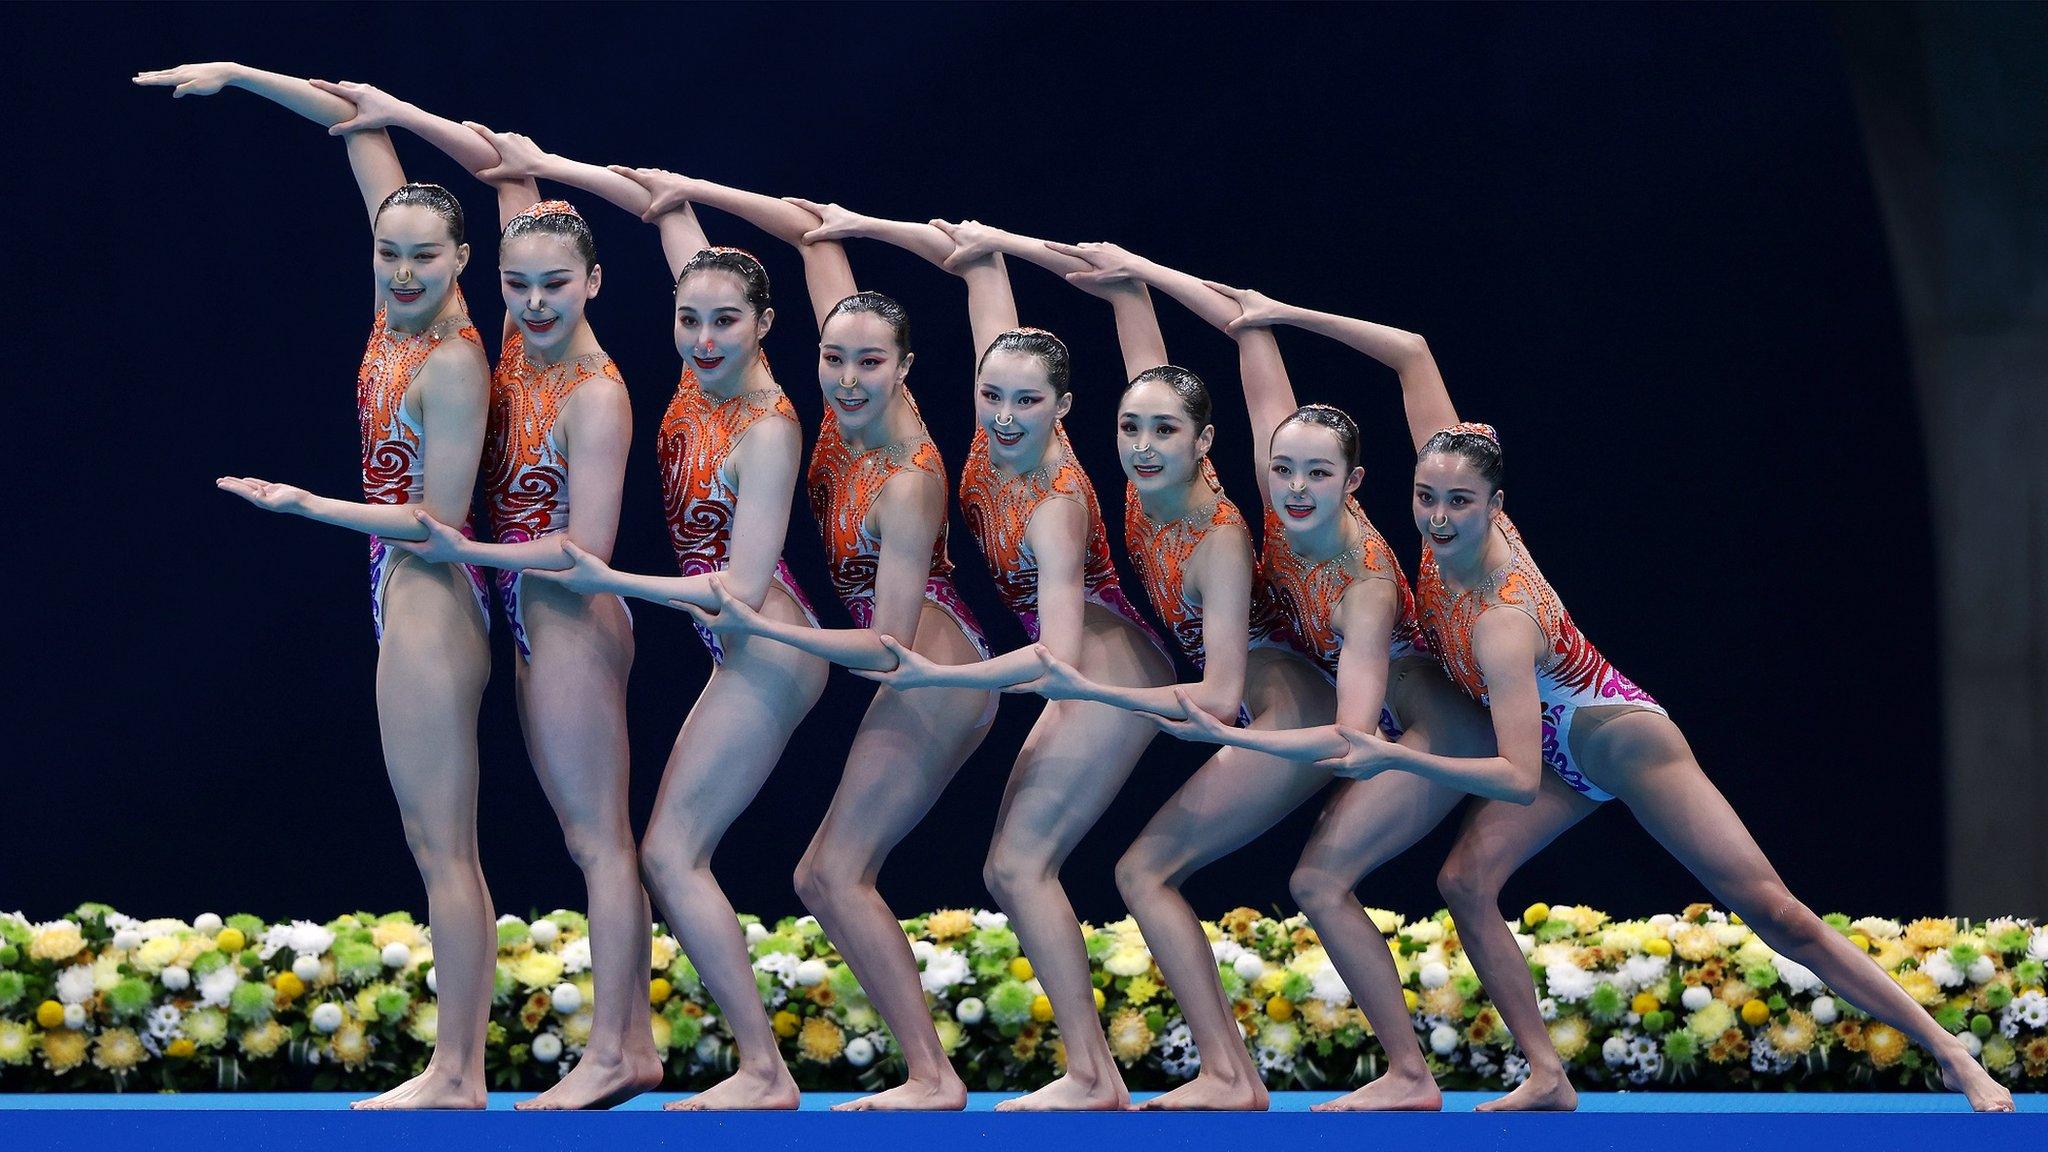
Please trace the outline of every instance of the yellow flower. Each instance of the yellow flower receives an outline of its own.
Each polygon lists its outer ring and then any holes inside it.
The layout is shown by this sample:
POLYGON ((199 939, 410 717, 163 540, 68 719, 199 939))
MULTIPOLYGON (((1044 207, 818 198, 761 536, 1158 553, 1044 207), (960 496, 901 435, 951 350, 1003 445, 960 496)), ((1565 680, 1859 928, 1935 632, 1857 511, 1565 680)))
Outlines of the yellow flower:
POLYGON ((1680 929, 1672 943, 1676 952, 1681 959, 1693 962, 1704 961, 1716 955, 1720 950, 1719 941, 1711 931, 1704 927, 1696 925, 1690 925, 1680 929))
POLYGON ((958 909, 936 911, 928 917, 926 923, 927 934, 936 941, 942 942, 965 935, 973 930, 973 918, 969 911, 958 909))
POLYGON ((1265 1010, 1270 1019, 1283 1022, 1292 1019, 1295 1013, 1295 1005, 1283 996, 1275 995, 1266 1002, 1265 1010))
POLYGON ((1734 1011, 1727 1004, 1714 1000, 1687 1017, 1686 1026, 1699 1041, 1708 1042, 1721 1035, 1733 1026, 1736 1018, 1734 1011))
POLYGON ((240 952, 247 946, 246 938, 240 929, 230 927, 222 929, 214 938, 214 943, 217 948, 224 953, 232 954, 240 952))
POLYGON ((1127 1066, 1144 1056, 1153 1043, 1154 1035, 1146 1023, 1144 1016, 1135 1010, 1127 1008, 1120 1011, 1111 1021, 1107 1030, 1107 1036, 1114 1056, 1127 1066))
POLYGON ((245 1031, 240 1038, 240 1045, 245 1054, 258 1058, 267 1058, 274 1055, 290 1038, 290 1032, 273 1019, 245 1031))
POLYGON ((30 943, 29 954, 31 958, 53 962, 65 961, 84 949, 85 943, 78 924, 68 921, 57 921, 35 934, 30 943))
POLYGON ((521 986, 530 990, 550 987, 558 981, 563 971, 563 960, 555 953, 534 951, 520 956, 509 964, 509 969, 512 976, 521 986))
POLYGON ((649 991, 649 1000, 651 1005, 659 1006, 667 1001, 673 993, 673 987, 667 979, 658 977, 650 980, 649 991))
POLYGON ((799 1038, 798 1045, 801 1057, 820 1063, 829 1063, 838 1057, 844 1049, 845 1039, 841 1030, 831 1022, 821 1017, 812 1017, 804 1022, 799 1038))
POLYGON ((1942 991, 1932 978, 1925 973, 1916 969, 1894 973, 1894 978, 1914 1001, 1924 1006, 1938 1006, 1944 998, 1942 991))
POLYGON ((53 1072, 61 1074, 76 1067, 85 1061, 88 1050, 88 1041, 83 1033, 72 1029, 60 1028, 43 1033, 41 1046, 44 1064, 53 1072))
POLYGON ((1114 950, 1103 963, 1103 968, 1115 977, 1135 977, 1149 972, 1153 962, 1149 953, 1142 945, 1123 945, 1114 950))
POLYGON ((1417 1010, 1419 1003, 1419 995, 1412 989, 1403 988, 1404 1001, 1408 1012, 1412 1014, 1417 1010))
POLYGON ((653 938, 651 944, 650 971, 665 971, 674 961, 679 952, 679 944, 672 936, 662 935, 653 938))
POLYGON ((1907 960, 1912 958, 1910 949, 1902 939, 1884 939, 1874 943, 1871 950, 1872 957, 1886 972, 1896 972, 1907 960))
POLYGON ((1859 932, 1852 932, 1849 936, 1849 940, 1860 950, 1868 952, 1870 946, 1870 939, 1866 934, 1859 932))
POLYGON ((372 932, 372 941, 380 950, 392 943, 400 943, 406 945, 409 950, 417 949, 425 943, 424 937, 417 925, 401 921, 392 921, 377 925, 372 932))
POLYGON ((1904 939, 1912 946, 1923 951, 1947 946, 1955 935, 1957 929, 1953 920, 1928 918, 1916 920, 1907 925, 1904 931, 1904 939))
POLYGON ((2003 1071, 2011 1067, 2017 1060, 2017 1054, 2010 1040, 1997 1034, 1984 1041, 1981 1058, 1986 1067, 1993 1071, 2003 1071))
POLYGON ((1884 1068, 1896 1063, 1906 1054, 1908 1043, 1903 1033, 1880 1022, 1872 1021, 1864 1029, 1864 1042, 1867 1053, 1875 1067, 1884 1068))
POLYGON ((1658 956, 1670 956, 1674 950, 1670 940, 1660 937, 1653 937, 1643 942, 1643 951, 1648 954, 1658 956))
POLYGON ((1313 1032, 1326 1033, 1334 1031, 1344 1023, 1345 1013, 1324 1001, 1310 998, 1294 1006, 1306 1026, 1313 1032))
POLYGON ((165 1052, 168 1057, 178 1059, 184 1059, 192 1057, 196 1051, 196 1045, 189 1039, 181 1037, 170 1042, 166 1047, 165 1052))
POLYGON ((1032 980, 1034 973, 1034 969, 1027 957, 1019 956, 1010 960, 1008 964, 1008 971, 1011 977, 1021 982, 1032 980))
POLYGON ((1558 906, 1551 910, 1551 918, 1561 917, 1570 921, 1581 935, 1589 934, 1606 922, 1609 918, 1607 914, 1583 905, 1558 906))
POLYGON ((1269 997, 1278 993, 1285 984, 1287 975, 1286 970, 1279 968, 1268 968, 1253 985, 1253 990, 1263 996, 1269 997))
POLYGON ((1550 1023, 1548 1029, 1553 1044, 1562 1059, 1571 1060, 1583 1053, 1590 1042, 1590 1029, 1585 1017, 1572 1015, 1562 1017, 1550 1023))
POLYGON ((1054 1017, 1054 1010, 1048 997, 1044 995, 1036 995, 1033 1000, 1030 1009, 1031 1018, 1035 1021, 1042 1023, 1051 1022, 1054 1017))
POLYGON ((1048 1046, 1056 1070, 1059 1075, 1065 1075, 1067 1070, 1067 1055, 1064 1040, 1055 1038, 1048 1046))
POLYGON ((135 1032, 128 1028, 118 1028, 101 1033, 95 1040, 91 1059, 94 1066, 117 1075, 123 1074, 147 1059, 147 1053, 135 1032))
POLYGON ((64 1007, 59 1001, 47 1000, 38 1005, 36 1012, 36 1021, 43 1029, 56 1029, 64 1023, 64 1007))
POLYGON ((296 974, 286 971, 277 975, 274 982, 278 1004, 284 1006, 304 993, 305 985, 296 974))
POLYGON ((1100 987, 1091 989, 1092 993, 1095 1010, 1099 1013, 1106 1007, 1106 995, 1100 987))
POLYGON ((934 1027, 944 1051, 950 1056, 959 1048, 966 1038, 965 1032, 955 1019, 949 1016, 934 1020, 934 1027))
POLYGON ((1772 1048, 1781 1056, 1790 1057, 1803 1055, 1811 1050, 1818 1037, 1818 1027, 1812 1016, 1805 1012, 1796 1009, 1789 1012, 1783 1021, 1772 1025, 1766 1035, 1772 1048))
POLYGON ((130 962, 138 971, 153 975, 170 965, 181 953, 184 943, 174 936, 158 936, 143 943, 130 957, 130 962))
POLYGON ((801 1023, 800 1019, 796 1014, 785 1009, 775 1013, 771 1022, 773 1030, 777 1036, 785 1039, 796 1035, 801 1023))
POLYGON ((1761 1026, 1770 1020, 1771 1014, 1767 1001, 1759 999, 1751 999, 1743 1004, 1740 1014, 1744 1023, 1753 1027, 1761 1026))
POLYGON ((352 1020, 346 1022, 332 1035, 329 1046, 332 1056, 345 1067, 354 1069, 368 1062, 371 1048, 368 1036, 360 1023, 352 1020))
POLYGON ((665 1014, 655 1012, 651 1017, 651 1032, 653 1041, 658 1051, 665 1056, 673 1043, 673 1026, 665 1014))
POLYGON ((1661 1000, 1653 993, 1645 991, 1637 993, 1631 1000, 1630 1009, 1641 1016, 1657 1010, 1661 1007, 1661 1000))
POLYGON ((10 1020, 0 1020, 0 1065, 18 1065, 26 1063, 32 1056, 35 1046, 35 1034, 26 1024, 10 1020))
POLYGON ((1366 908, 1365 912, 1376 928, 1383 935, 1393 934, 1403 926, 1405 919, 1402 915, 1388 910, 1375 908, 1366 908))
POLYGON ((1757 994, 1754 988, 1738 978, 1728 978, 1716 992, 1717 998, 1733 1007, 1739 1007, 1755 999, 1757 994))
POLYGON ((431 1046, 436 1043, 438 1035, 438 1003, 432 999, 420 1003, 415 1007, 406 1026, 407 1033, 414 1039, 425 1045, 431 1046))
POLYGON ((1257 910, 1247 907, 1240 906, 1228 912, 1218 920, 1218 926, 1225 932, 1242 940, 1249 938, 1261 917, 1257 910))
POLYGON ((1464 1006, 1464 999, 1455 984, 1448 983, 1427 991, 1421 995, 1421 1004, 1426 1014, 1454 1019, 1461 1017, 1464 1006))
POLYGON ((587 1002, 584 1008, 562 1019, 561 1030, 565 1044, 575 1047, 587 1045, 594 1022, 594 1008, 587 1002))

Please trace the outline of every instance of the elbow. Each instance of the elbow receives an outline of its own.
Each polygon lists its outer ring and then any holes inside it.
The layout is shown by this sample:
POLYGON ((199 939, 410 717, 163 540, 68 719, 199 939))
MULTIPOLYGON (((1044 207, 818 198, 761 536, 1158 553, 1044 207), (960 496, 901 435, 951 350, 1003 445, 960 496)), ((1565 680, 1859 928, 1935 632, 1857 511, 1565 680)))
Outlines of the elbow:
POLYGON ((1541 792, 1543 768, 1540 764, 1526 767, 1511 764, 1512 772, 1509 779, 1509 789, 1502 799, 1521 806, 1531 805, 1541 792))
POLYGON ((1397 367, 1405 367, 1429 362, 1432 354, 1425 339, 1421 334, 1412 332, 1403 332, 1399 340, 1398 349, 1399 362, 1397 367))

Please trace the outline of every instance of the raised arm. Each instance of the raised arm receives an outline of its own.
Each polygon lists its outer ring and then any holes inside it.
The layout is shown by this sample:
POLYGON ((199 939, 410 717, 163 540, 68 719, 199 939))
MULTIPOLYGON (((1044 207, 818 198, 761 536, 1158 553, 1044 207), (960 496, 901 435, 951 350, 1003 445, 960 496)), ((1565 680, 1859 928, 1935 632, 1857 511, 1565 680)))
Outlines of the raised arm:
MULTIPOLYGON (((320 88, 308 80, 226 62, 177 66, 171 69, 137 73, 132 82, 142 86, 172 86, 174 99, 190 95, 212 95, 228 87, 239 88, 269 100, 329 129, 352 122, 358 110, 351 101, 320 88)), ((347 132, 346 145, 351 167, 371 220, 387 196, 405 183, 405 175, 387 133, 371 129, 347 132)))
POLYGON ((998 335, 1019 327, 1019 319, 1006 264, 1002 253, 987 242, 992 229, 971 220, 956 224, 934 219, 929 225, 943 233, 955 248, 941 266, 962 278, 967 288, 970 323, 977 365, 998 335))
POLYGON ((1460 423, 1435 359, 1422 335, 1384 325, 1280 303, 1255 291, 1225 289, 1235 296, 1243 312, 1231 331, 1285 324, 1332 338, 1353 348, 1397 372, 1402 388, 1404 406, 1414 445, 1418 451, 1433 433, 1460 423))
MULTIPOLYGON (((405 129, 447 154, 466 170, 478 176, 498 166, 501 160, 488 138, 488 130, 463 124, 429 113, 366 83, 315 80, 310 83, 324 91, 351 101, 357 110, 353 119, 330 128, 330 133, 339 134, 393 126, 405 129)), ((495 188, 498 198, 500 227, 539 200, 538 188, 529 177, 485 180, 495 188)))
POLYGON ((779 199, 703 180, 650 169, 634 169, 614 166, 612 170, 643 183, 654 197, 647 218, 658 218, 690 202, 728 212, 798 249, 804 261, 808 293, 820 329, 833 306, 858 290, 842 246, 828 237, 811 235, 824 224, 821 215, 805 201, 779 199))
POLYGON ((689 259, 709 244, 689 201, 682 199, 677 207, 654 216, 650 211, 656 198, 654 188, 683 179, 662 170, 645 170, 653 185, 623 173, 634 170, 588 164, 545 151, 526 135, 493 131, 472 122, 468 125, 492 145, 501 159, 498 165, 477 175, 490 184, 519 179, 549 180, 592 193, 637 218, 648 219, 657 226, 672 277, 678 276, 689 259))

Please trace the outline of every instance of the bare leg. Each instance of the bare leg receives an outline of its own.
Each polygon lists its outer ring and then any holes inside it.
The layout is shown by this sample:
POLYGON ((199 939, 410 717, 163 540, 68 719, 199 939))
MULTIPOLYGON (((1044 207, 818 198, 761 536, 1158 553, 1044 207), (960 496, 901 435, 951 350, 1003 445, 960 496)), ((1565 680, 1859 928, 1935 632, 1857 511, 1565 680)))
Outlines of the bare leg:
POLYGON ((1095 1004, 1091 973, 1075 912, 1059 880, 1060 869, 1074 847, 1112 801, 1157 731, 1149 721, 1123 710, 1077 701, 1049 702, 1023 748, 1006 791, 984 875, 988 888, 1010 919, 1051 1003, 1067 1055, 1067 1073, 1041 1089, 997 1106, 999 1110, 1123 1110, 1130 1098, 1106 1040, 1095 1004))
POLYGON ((751 802, 776 765, 795 728, 822 692, 828 670, 823 662, 788 647, 762 641, 728 645, 727 661, 712 675, 677 737, 641 850, 641 871, 649 890, 717 1004, 739 1051, 739 1068, 718 1086, 666 1106, 672 1110, 787 1109, 796 1107, 800 1096, 763 1009, 738 918, 711 870, 713 852, 731 823, 751 802))
POLYGON ((1598 807, 1546 771, 1536 800, 1526 807, 1495 800, 1480 800, 1472 807, 1455 845, 1438 878, 1439 889, 1453 915, 1463 946, 1497 1011, 1531 1065, 1528 1079, 1505 1097, 1478 1105, 1480 1110, 1573 1110, 1578 1099, 1549 1036, 1525 959, 1500 913, 1499 897, 1502 886, 1525 861, 1598 807))
POLYGON ((625 718, 626 678, 632 655, 631 633, 622 608, 608 596, 587 600, 550 587, 535 593, 536 580, 524 588, 532 657, 519 671, 519 697, 527 747, 586 884, 594 987, 594 1020, 589 1044, 574 1068, 550 1089, 515 1106, 536 1109, 607 1108, 661 1083, 663 1065, 653 1045, 648 997, 651 915, 641 882, 627 808, 629 757, 625 718))
POLYGON ((1829 927, 1791 893, 1731 807, 1700 768, 1678 728, 1666 717, 1649 712, 1615 717, 1587 741, 1587 760, 1601 781, 1613 780, 1616 797, 1626 802, 1647 831, 1774 950, 1813 970, 1836 994, 1929 1049, 1939 1063, 1945 1085, 1966 1095, 1975 1111, 2011 1111, 2012 1096, 1901 987, 1842 935, 1829 927))
MULTIPOLYGON (((988 730, 978 723, 990 694, 975 690, 924 688, 903 692, 879 688, 850 749, 840 788, 795 873, 798 896, 817 918, 889 1028, 909 1067, 905 1085, 837 1106, 843 1110, 958 1110, 966 1105, 966 1087, 949 1062, 930 1019, 914 955, 898 921, 875 887, 878 873, 889 852, 919 822, 988 730)), ((928 606, 921 623, 915 649, 942 662, 963 662, 979 657, 948 617, 928 606)))
POLYGON ((460 572, 405 558, 391 574, 385 596, 387 625, 379 654, 377 676, 378 715, 387 770, 401 812, 407 841, 426 887, 438 996, 440 1031, 426 1070, 393 1090, 353 1105, 359 1109, 480 1108, 485 1104, 484 1050, 496 955, 494 912, 478 859, 476 831, 478 708, 491 665, 484 627, 460 572))

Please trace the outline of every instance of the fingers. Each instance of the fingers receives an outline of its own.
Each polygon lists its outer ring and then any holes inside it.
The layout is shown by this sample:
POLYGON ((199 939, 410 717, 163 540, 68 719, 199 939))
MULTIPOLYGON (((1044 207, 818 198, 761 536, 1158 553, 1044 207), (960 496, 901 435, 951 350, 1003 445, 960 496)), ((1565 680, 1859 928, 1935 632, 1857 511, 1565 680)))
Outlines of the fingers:
POLYGON ((1248 294, 1247 290, 1233 287, 1217 281, 1205 279, 1201 282, 1207 287, 1217 292, 1241 301, 1248 294))
POLYGON ((781 198, 786 202, 807 210, 822 220, 826 211, 826 205, 800 197, 789 196, 781 198))
POLYGON ((496 134, 489 127, 478 122, 463 120, 462 125, 487 140, 491 140, 496 134))
POLYGON ((1045 245, 1052 251, 1082 259, 1088 259, 1091 254, 1089 250, 1080 245, 1048 240, 1045 245))
POLYGON ((181 98, 201 86, 198 81, 188 81, 177 85, 172 94, 174 98, 181 98))
POLYGON ((889 683, 894 673, 878 670, 872 670, 856 668, 847 669, 854 675, 865 680, 880 683, 889 683))
POLYGON ((343 136, 361 130, 358 126, 361 116, 356 116, 332 126, 328 130, 329 136, 343 136))
POLYGON ((890 635, 884 634, 879 637, 879 641, 886 650, 900 659, 906 656, 908 651, 905 645, 890 635))
POLYGON ((928 221, 929 225, 945 233, 948 237, 957 239, 957 233, 960 225, 937 218, 928 221))
POLYGON ((649 179, 642 169, 630 166, 617 164, 606 165, 608 171, 631 180, 644 186, 648 185, 649 179))
POLYGON ((714 615, 693 603, 678 599, 670 599, 668 603, 670 607, 683 611, 699 624, 707 628, 711 628, 714 621, 714 615))

